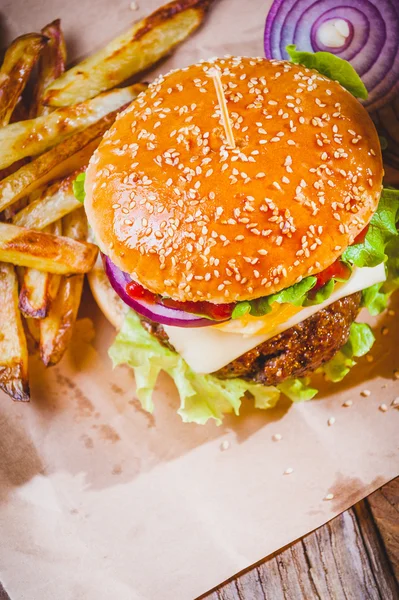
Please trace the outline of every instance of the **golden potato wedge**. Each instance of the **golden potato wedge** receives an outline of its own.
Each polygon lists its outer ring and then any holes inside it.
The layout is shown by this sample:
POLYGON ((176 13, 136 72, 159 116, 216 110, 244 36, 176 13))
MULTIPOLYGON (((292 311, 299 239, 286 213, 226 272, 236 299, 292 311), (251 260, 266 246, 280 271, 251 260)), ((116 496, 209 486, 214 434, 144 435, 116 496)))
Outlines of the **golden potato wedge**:
MULTIPOLYGON (((25 318, 26 329, 29 333, 28 342, 30 338, 38 345, 40 338, 40 327, 34 325, 34 319, 46 317, 51 302, 56 296, 61 279, 60 275, 52 274, 31 268, 22 268, 23 272, 22 280, 20 284, 19 307, 25 318)), ((59 18, 43 28, 41 33, 47 37, 48 41, 40 56, 38 64, 37 79, 30 108, 30 117, 32 118, 52 112, 52 108, 44 106, 42 102, 42 98, 45 88, 65 70, 66 54, 66 47, 59 18)), ((61 221, 56 221, 43 229, 47 234, 62 235, 61 221)), ((31 193, 29 199, 30 204, 36 200, 36 196, 45 195, 47 190, 38 195, 39 190, 31 193)), ((11 211, 21 202, 19 201, 3 212, 11 211)), ((27 223, 22 223, 26 228, 31 226, 27 223)), ((16 110, 11 117, 14 121, 16 110)))
MULTIPOLYGON (((39 321, 40 325, 40 354, 43 362, 47 367, 57 364, 61 359, 70 342, 80 303, 84 279, 84 275, 75 275, 71 277, 62 277, 58 293, 51 306, 47 317, 39 321)), ((63 218, 63 234, 81 242, 87 239, 87 223, 83 207, 63 218)))
POLYGON ((14 109, 32 71, 47 40, 45 36, 39 34, 31 33, 20 37, 14 40, 6 51, 3 63, 0 69, 0 126, 7 125, 14 109))
POLYGON ((97 257, 98 249, 94 244, 79 242, 68 237, 53 235, 0 222, 0 261, 11 263, 19 266, 32 267, 39 270, 57 274, 85 273, 91 270, 97 257))
POLYGON ((70 175, 63 179, 55 182, 45 189, 40 196, 16 214, 11 222, 16 225, 33 229, 42 230, 49 225, 60 219, 67 214, 83 206, 75 197, 73 193, 73 183, 79 173, 86 169, 86 165, 75 171, 70 175))
POLYGON ((43 49, 38 64, 38 73, 37 80, 33 96, 33 101, 29 111, 32 118, 52 111, 43 104, 43 95, 46 88, 65 71, 67 52, 63 32, 62 32, 60 19, 56 19, 44 27, 40 32, 49 40, 43 49))
POLYGON ((15 162, 28 156, 33 157, 39 155, 60 143, 72 134, 83 130, 101 119, 106 115, 133 101, 139 93, 146 89, 145 84, 138 84, 123 88, 118 88, 100 95, 87 101, 68 107, 59 109, 37 118, 10 124, 0 130, 0 169, 4 169, 15 162))
POLYGON ((52 180, 69 174, 87 163, 100 141, 102 136, 112 124, 116 117, 118 110, 107 115, 86 129, 71 136, 45 153, 7 177, 0 182, 0 211, 11 205, 19 199, 27 195, 52 180))
MULTIPOLYGON (((61 279, 61 276, 31 268, 25 269, 19 297, 19 307, 24 316, 36 319, 42 319, 47 315, 50 306, 57 294, 61 279)), ((45 228, 44 232, 59 236, 62 235, 61 221, 58 221, 45 228)))
POLYGON ((29 401, 28 362, 28 350, 21 315, 18 308, 18 282, 14 267, 8 264, 0 263, 0 275, 1 305, 0 316, 0 388, 15 400, 22 401, 29 401))
POLYGON ((150 67, 173 50, 178 45, 200 26, 206 12, 213 0, 176 0, 161 7, 149 16, 135 24, 126 32, 113 40, 101 50, 87 58, 67 71, 51 84, 45 92, 43 102, 49 105, 59 107, 68 106, 95 96, 101 92, 114 87, 138 73, 150 67))

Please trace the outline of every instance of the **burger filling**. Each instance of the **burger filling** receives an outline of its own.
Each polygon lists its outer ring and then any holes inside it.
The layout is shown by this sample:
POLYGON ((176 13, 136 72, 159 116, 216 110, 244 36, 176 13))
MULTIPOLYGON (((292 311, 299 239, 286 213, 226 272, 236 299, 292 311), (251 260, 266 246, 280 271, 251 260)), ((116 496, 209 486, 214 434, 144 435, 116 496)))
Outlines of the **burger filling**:
MULTIPOLYGON (((357 315, 361 304, 361 293, 358 292, 337 301, 308 318, 280 334, 248 351, 214 373, 220 379, 238 378, 265 385, 277 385, 288 379, 306 377, 331 359, 342 348, 349 338, 351 326, 357 315)), ((164 345, 175 351, 163 326, 143 318, 142 325, 164 345)), ((191 341, 195 346, 195 337, 191 341)))

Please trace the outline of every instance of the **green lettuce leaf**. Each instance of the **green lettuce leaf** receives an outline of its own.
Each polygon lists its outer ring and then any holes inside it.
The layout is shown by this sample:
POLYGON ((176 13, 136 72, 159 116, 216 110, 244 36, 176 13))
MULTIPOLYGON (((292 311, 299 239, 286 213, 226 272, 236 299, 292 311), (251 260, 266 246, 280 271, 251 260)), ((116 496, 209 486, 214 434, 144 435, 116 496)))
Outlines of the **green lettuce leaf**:
POLYGON ((366 307, 373 316, 377 315, 384 311, 387 307, 389 299, 392 293, 399 289, 399 234, 389 242, 386 247, 387 260, 385 264, 387 278, 385 282, 376 284, 362 291, 362 306, 366 307))
POLYGON ((348 374, 352 367, 356 365, 354 358, 361 357, 368 353, 374 343, 375 339, 371 329, 367 324, 354 322, 351 326, 349 338, 345 345, 336 354, 331 360, 322 367, 322 371, 325 373, 326 377, 329 381, 336 382, 340 381, 348 374))
POLYGON ((368 309, 368 310, 373 317, 379 314, 384 311, 387 307, 389 295, 383 292, 384 283, 378 283, 362 291, 362 306, 368 309))
POLYGON ((281 303, 289 303, 296 306, 301 306, 303 305, 309 291, 316 285, 317 278, 312 276, 303 279, 303 280, 275 294, 268 296, 268 301, 271 306, 274 302, 281 303))
POLYGON ((299 402, 306 401, 311 399, 318 393, 317 389, 310 387, 308 377, 303 379, 294 379, 285 381, 281 383, 277 386, 279 390, 283 393, 293 402, 299 402))
POLYGON ((337 81, 354 96, 365 100, 368 96, 367 90, 360 77, 350 63, 329 52, 316 52, 314 53, 302 51, 297 51, 295 45, 287 45, 286 50, 290 58, 291 62, 296 63, 317 71, 323 75, 333 80, 337 81))
POLYGON ((273 303, 289 303, 296 306, 303 306, 307 297, 308 292, 316 285, 317 277, 307 277, 301 281, 272 295, 263 297, 255 300, 242 302, 238 303, 234 309, 232 315, 233 319, 239 318, 249 313, 253 316, 260 317, 271 312, 273 303))
POLYGON ((342 256, 343 260, 360 267, 374 267, 388 259, 388 255, 386 251, 386 247, 389 242, 398 235, 397 226, 396 224, 399 219, 399 190, 384 188, 382 192, 378 207, 370 222, 367 233, 363 242, 348 247, 344 252, 342 256))
POLYGON ((318 290, 312 296, 307 297, 304 303, 305 306, 311 306, 323 303, 326 300, 330 297, 334 290, 336 282, 336 279, 333 278, 318 290))
POLYGON ((86 174, 87 173, 83 172, 79 174, 78 174, 76 178, 73 182, 73 193, 75 197, 79 202, 84 203, 85 197, 85 192, 84 187, 86 174))
POLYGON ((224 414, 233 412, 238 416, 242 398, 248 391, 253 396, 255 407, 263 409, 274 407, 280 396, 279 390, 273 386, 268 387, 258 384, 253 384, 240 379, 221 380, 211 375, 201 375, 194 373, 180 355, 161 345, 158 340, 143 328, 138 317, 134 312, 130 311, 127 316, 121 331, 108 351, 114 366, 121 364, 128 364, 134 371, 137 388, 137 397, 146 411, 152 412, 154 408, 152 396, 159 373, 163 370, 173 378, 180 396, 180 404, 178 412, 184 422, 193 422, 199 424, 204 424, 210 419, 214 419, 217 424, 221 423, 224 414))

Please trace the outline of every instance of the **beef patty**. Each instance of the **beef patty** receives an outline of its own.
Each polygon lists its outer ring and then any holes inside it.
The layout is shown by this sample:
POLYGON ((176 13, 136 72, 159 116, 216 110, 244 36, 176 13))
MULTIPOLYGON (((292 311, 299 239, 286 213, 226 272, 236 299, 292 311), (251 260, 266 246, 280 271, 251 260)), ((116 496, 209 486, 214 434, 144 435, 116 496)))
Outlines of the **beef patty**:
MULTIPOLYGON (((350 326, 355 319, 360 308, 361 296, 360 292, 341 299, 326 307, 300 323, 252 349, 213 374, 222 379, 234 378, 238 377, 249 381, 266 385, 275 385, 289 378, 303 377, 311 373, 333 357, 338 350, 345 344, 349 336, 350 326)), ((161 343, 174 350, 162 325, 143 319, 142 324, 149 332, 157 337, 161 343)), ((195 343, 195 333, 193 333, 193 343, 195 343)))

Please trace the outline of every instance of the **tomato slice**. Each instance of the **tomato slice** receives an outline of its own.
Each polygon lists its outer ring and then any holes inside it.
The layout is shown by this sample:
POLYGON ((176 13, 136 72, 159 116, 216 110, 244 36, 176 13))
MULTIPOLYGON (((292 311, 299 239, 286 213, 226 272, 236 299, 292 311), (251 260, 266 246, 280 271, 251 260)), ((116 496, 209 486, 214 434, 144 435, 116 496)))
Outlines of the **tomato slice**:
POLYGON ((316 291, 325 285, 329 281, 334 278, 339 279, 345 280, 349 279, 351 274, 351 270, 349 266, 345 263, 339 259, 331 265, 328 268, 316 275, 317 280, 316 284, 312 290, 316 291))

